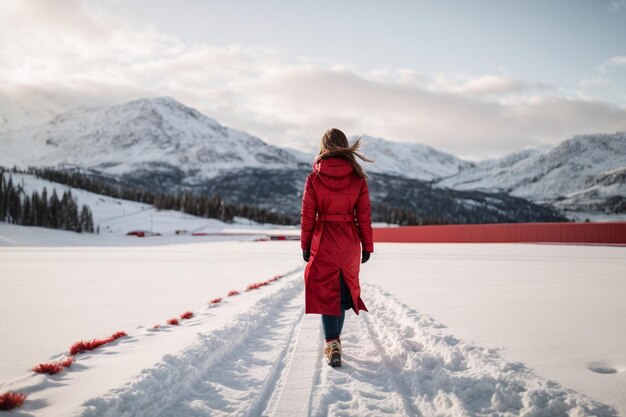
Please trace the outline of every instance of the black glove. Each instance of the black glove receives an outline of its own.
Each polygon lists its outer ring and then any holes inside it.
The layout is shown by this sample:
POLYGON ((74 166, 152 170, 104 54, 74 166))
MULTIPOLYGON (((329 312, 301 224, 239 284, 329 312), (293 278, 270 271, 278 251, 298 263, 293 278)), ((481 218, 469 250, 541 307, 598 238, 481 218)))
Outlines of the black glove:
POLYGON ((309 262, 310 256, 310 250, 303 250, 303 258, 305 262, 309 262))
POLYGON ((366 263, 370 258, 370 252, 364 251, 362 251, 362 258, 361 263, 366 263))

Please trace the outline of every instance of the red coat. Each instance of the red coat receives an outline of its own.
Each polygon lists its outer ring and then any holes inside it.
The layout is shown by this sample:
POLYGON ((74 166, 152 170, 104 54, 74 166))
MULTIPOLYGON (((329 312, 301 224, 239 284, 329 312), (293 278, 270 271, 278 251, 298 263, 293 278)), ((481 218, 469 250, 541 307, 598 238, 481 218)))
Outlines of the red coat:
POLYGON ((305 312, 340 316, 340 271, 351 293, 355 314, 367 309, 360 297, 359 275, 361 255, 361 249, 373 253, 373 241, 371 223, 371 208, 367 182, 364 178, 357 176, 349 161, 339 158, 327 158, 314 164, 312 173, 307 176, 303 196, 301 218, 301 246, 303 250, 311 250, 311 255, 304 272, 305 286, 305 312))

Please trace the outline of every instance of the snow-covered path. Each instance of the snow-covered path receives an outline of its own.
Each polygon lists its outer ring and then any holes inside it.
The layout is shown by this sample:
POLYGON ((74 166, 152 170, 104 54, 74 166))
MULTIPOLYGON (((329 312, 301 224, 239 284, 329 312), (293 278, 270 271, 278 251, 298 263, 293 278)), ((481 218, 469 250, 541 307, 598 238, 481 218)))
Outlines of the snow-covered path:
POLYGON ((397 368, 385 355, 387 347, 373 328, 365 312, 361 317, 356 318, 352 316, 347 319, 344 327, 342 345, 342 367, 333 369, 320 363, 321 375, 314 388, 312 398, 311 416, 343 415, 373 416, 390 415, 416 416, 420 415, 405 385, 397 376, 397 368))
POLYGON ((111 392, 103 397, 92 399, 86 402, 87 410, 81 415, 85 417, 156 416, 256 416, 261 414, 265 409, 286 362, 287 353, 292 345, 297 324, 301 322, 303 311, 300 294, 303 287, 301 279, 292 279, 288 286, 279 291, 258 301, 249 311, 239 314, 236 319, 224 327, 207 334, 199 334, 195 342, 178 355, 168 355, 154 367, 144 370, 137 380, 111 392))
POLYGON ((193 344, 176 355, 168 355, 152 367, 144 370, 135 380, 104 395, 87 401, 82 417, 135 416, 277 416, 279 410, 292 409, 292 416, 379 416, 383 415, 406 416, 513 416, 616 416, 614 409, 538 376, 522 364, 507 362, 493 349, 483 348, 456 338, 446 333, 442 325, 402 304, 391 295, 372 285, 366 285, 371 311, 360 316, 348 315, 343 336, 343 367, 334 369, 324 365, 321 355, 300 359, 297 346, 304 343, 322 348, 319 326, 308 326, 303 332, 302 279, 298 273, 278 291, 260 299, 248 310, 239 314, 225 326, 205 334, 200 332, 193 344), (288 382, 295 379, 307 381, 307 376, 293 375, 302 372, 301 359, 314 373, 316 378, 310 378, 304 402, 294 400, 299 396, 302 400, 302 388, 288 382))

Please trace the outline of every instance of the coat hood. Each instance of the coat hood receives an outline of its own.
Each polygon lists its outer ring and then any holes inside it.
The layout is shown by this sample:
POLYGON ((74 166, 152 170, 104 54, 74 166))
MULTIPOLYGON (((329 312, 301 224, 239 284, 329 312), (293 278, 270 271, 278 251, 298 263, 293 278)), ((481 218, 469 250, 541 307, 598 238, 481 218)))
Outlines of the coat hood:
POLYGON ((330 158, 323 159, 313 164, 313 169, 324 185, 333 190, 339 190, 346 187, 350 182, 354 169, 350 162, 341 158, 332 157, 330 158))

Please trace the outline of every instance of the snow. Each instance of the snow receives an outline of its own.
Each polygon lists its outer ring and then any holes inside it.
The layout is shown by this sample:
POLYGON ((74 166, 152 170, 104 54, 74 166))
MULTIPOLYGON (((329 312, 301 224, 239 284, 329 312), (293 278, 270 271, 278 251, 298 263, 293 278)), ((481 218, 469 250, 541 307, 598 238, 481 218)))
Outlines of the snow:
POLYGON ((568 218, 572 219, 573 221, 577 221, 584 222, 582 221, 601 222, 626 222, 626 214, 606 214, 602 213, 580 212, 570 212, 566 213, 568 218))
POLYGON ((290 357, 285 371, 276 386, 268 405, 266 414, 276 417, 297 417, 308 416, 311 405, 311 397, 312 385, 316 382, 320 369, 319 365, 322 353, 317 344, 310 341, 319 340, 324 336, 319 323, 319 317, 315 315, 307 315, 302 318, 290 357))
POLYGON ((545 245, 378 244, 371 260, 362 266, 363 298, 371 313, 347 314, 343 336, 343 368, 331 369, 322 363, 319 317, 303 315, 302 264, 298 242, 177 241, 180 236, 162 236, 157 246, 149 238, 132 240, 140 246, 122 246, 123 235, 104 235, 110 246, 94 246, 92 236, 59 231, 2 225, 0 235, 15 241, 23 230, 32 232, 20 247, 0 247, 0 287, 3 291, 1 334, 12 336, 1 343, 0 393, 10 389, 30 394, 22 410, 32 416, 288 415, 373 415, 528 415, 608 416, 626 412, 626 356, 624 352, 626 304, 625 248, 545 245), (130 335, 88 354, 78 355, 76 364, 59 375, 43 377, 27 370, 39 362, 62 358, 70 344, 79 339, 107 336, 120 329, 130 335), (288 276, 266 287, 228 298, 216 307, 206 306, 209 299, 291 270, 288 276), (83 247, 55 244, 51 236, 72 234, 85 239, 83 247), (163 326, 165 320, 190 309, 197 315, 178 326, 163 326), (150 328, 159 321, 161 329, 150 328))
POLYGON ((0 370, 0 380, 5 381, 21 376, 25 370, 65 350, 76 340, 107 335, 122 329, 129 333, 138 326, 150 326, 205 304, 212 298, 224 296, 232 289, 242 290, 250 283, 264 280, 300 265, 299 254, 282 242, 261 242, 240 246, 240 242, 204 242, 196 244, 143 247, 73 247, 67 250, 60 247, 35 247, 3 248, 0 252, 0 281, 4 296, 18 304, 4 303, 0 309, 3 315, 2 334, 21 334, 20 338, 0 345, 0 356, 11 359, 0 370), (28 281, 14 277, 28 276, 28 281), (279 250, 271 250, 275 246, 281 246, 279 250), (37 326, 27 325, 36 322, 37 326))
POLYGON ((626 315, 626 248, 557 245, 457 244, 377 244, 371 261, 363 269, 363 281, 376 284, 416 310, 430 315, 461 340, 472 340, 482 346, 502 348, 501 354, 509 360, 522 362, 541 375, 594 398, 619 407, 621 413, 626 415, 626 350, 626 330, 623 320, 626 315), (615 374, 601 374, 589 370, 598 364, 616 370, 615 374))
POLYGON ((58 115, 48 122, 0 134, 3 152, 0 156, 0 165, 11 166, 66 166, 97 170, 105 174, 118 175, 140 170, 156 171, 176 175, 184 173, 186 183, 195 183, 215 176, 222 172, 249 167, 273 169, 298 167, 298 158, 283 149, 267 144, 257 137, 221 125, 216 121, 168 97, 161 97, 136 100, 113 107, 76 108, 58 115))
MULTIPOLYGON (((622 179, 617 185, 610 182, 610 176, 626 166, 626 132, 618 132, 613 134, 600 134, 578 135, 568 139, 557 146, 549 148, 545 147, 520 151, 497 159, 482 161, 472 167, 460 170, 459 174, 440 180, 438 186, 464 190, 502 191, 537 202, 554 202, 560 199, 574 199, 576 204, 584 204, 585 200, 579 195, 587 195, 587 200, 597 196, 625 195, 622 179)), ((560 204, 566 206, 566 200, 560 204)))
POLYGON ((345 364, 338 372, 323 367, 318 390, 313 391, 312 416, 339 415, 372 416, 386 415, 429 416, 503 415, 551 416, 593 413, 595 415, 610 415, 609 409, 540 377, 519 363, 507 362, 492 349, 480 347, 452 336, 442 329, 442 325, 425 315, 417 313, 384 291, 366 284, 364 288, 368 293, 372 312, 359 320, 350 320, 345 330, 347 336, 343 338, 345 364))
MULTIPOLYGON (((471 163, 462 160, 452 155, 437 150, 427 145, 411 143, 404 143, 363 135, 363 144, 359 151, 363 153, 366 157, 375 161, 374 163, 361 162, 366 172, 391 174, 426 181, 430 181, 457 174, 461 169, 469 167, 471 163)), ((351 142, 352 144, 357 137, 352 137, 351 142)))
POLYGON ((246 312, 237 315, 233 321, 217 331, 198 336, 192 344, 178 355, 168 355, 155 366, 143 372, 139 379, 102 397, 87 401, 84 416, 118 416, 126 410, 131 409, 134 416, 166 416, 181 415, 190 416, 201 415, 224 416, 237 415, 258 416, 263 412, 284 366, 287 352, 303 313, 300 296, 303 286, 302 280, 291 277, 288 283, 276 285, 271 294, 260 299, 246 312), (137 407, 139 397, 141 406, 137 407))

